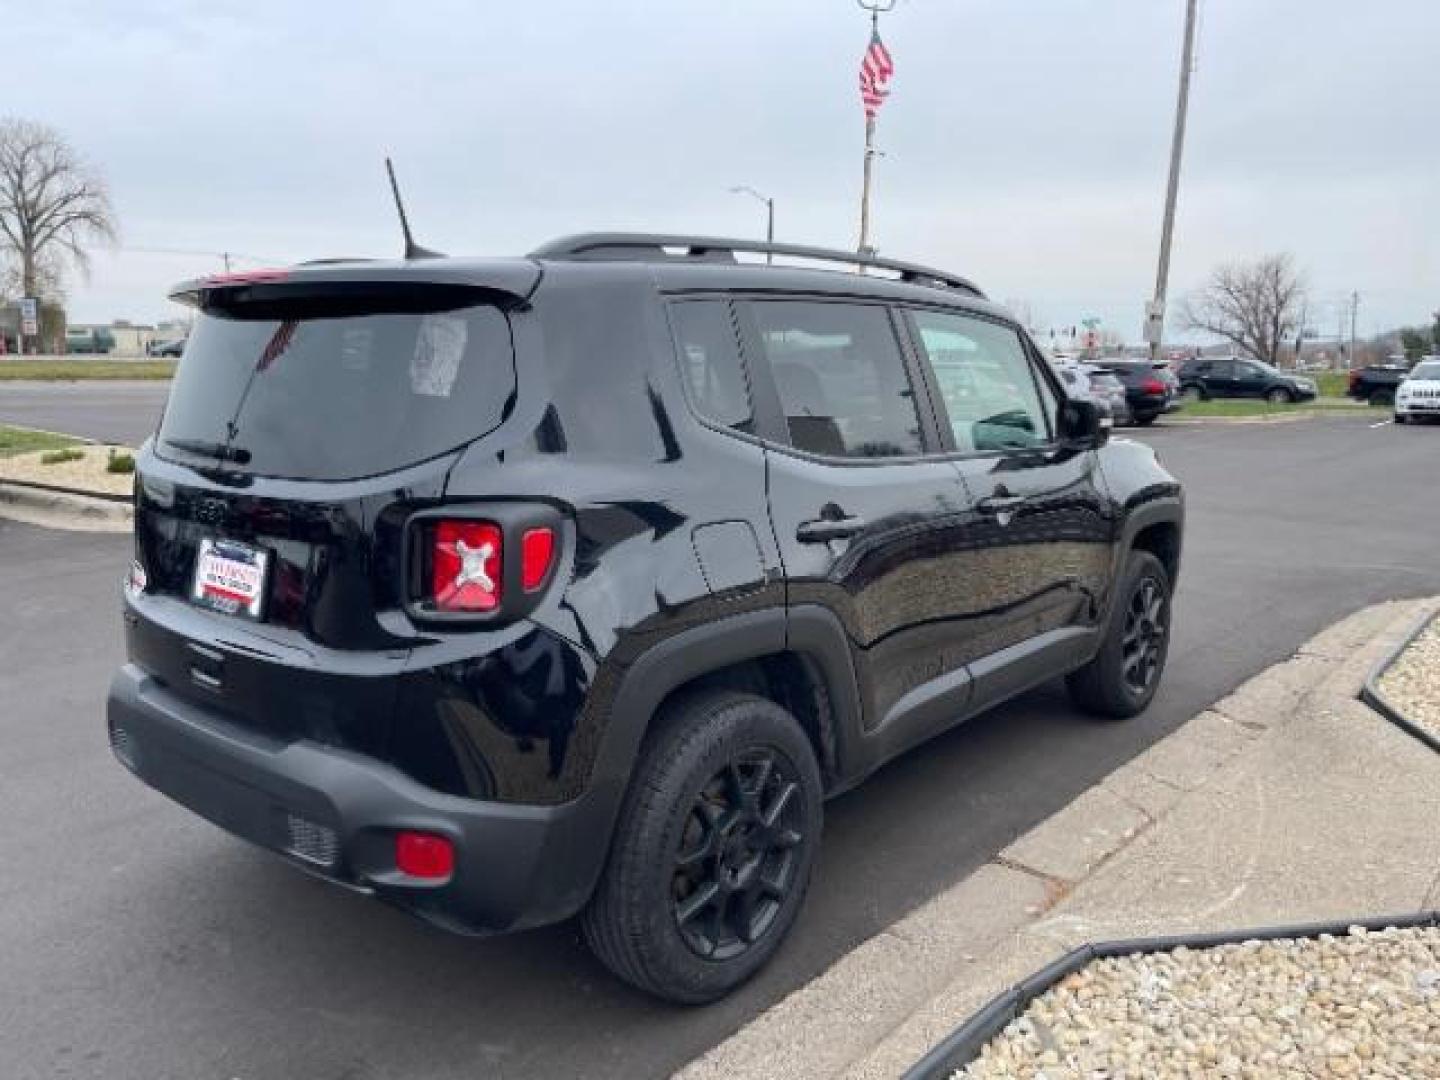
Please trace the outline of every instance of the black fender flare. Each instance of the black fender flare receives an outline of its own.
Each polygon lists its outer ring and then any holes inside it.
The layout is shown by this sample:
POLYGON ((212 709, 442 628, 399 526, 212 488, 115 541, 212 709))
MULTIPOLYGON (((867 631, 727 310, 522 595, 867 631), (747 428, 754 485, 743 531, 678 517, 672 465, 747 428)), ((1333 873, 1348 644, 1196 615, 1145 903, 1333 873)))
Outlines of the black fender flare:
POLYGON ((1115 594, 1114 584, 1118 581, 1126 560, 1133 549, 1136 539, 1141 532, 1155 525, 1174 525, 1177 530, 1176 570, 1177 574, 1183 552, 1184 499, 1176 487, 1175 491, 1153 497, 1128 509, 1124 514, 1119 539, 1116 545, 1110 580, 1111 584, 1100 622, 1102 628, 1108 621, 1115 594))
POLYGON ((586 796, 592 812, 602 817, 596 829, 603 837, 589 882, 591 891, 604 865, 618 816, 648 729, 660 705, 674 690, 704 675, 744 661, 790 652, 809 660, 822 681, 832 719, 830 736, 835 740, 837 776, 847 777, 853 770, 860 729, 859 693, 847 638, 837 616, 819 605, 801 605, 791 608, 765 608, 736 614, 682 630, 644 651, 618 675, 619 688, 609 708, 609 716, 586 796))

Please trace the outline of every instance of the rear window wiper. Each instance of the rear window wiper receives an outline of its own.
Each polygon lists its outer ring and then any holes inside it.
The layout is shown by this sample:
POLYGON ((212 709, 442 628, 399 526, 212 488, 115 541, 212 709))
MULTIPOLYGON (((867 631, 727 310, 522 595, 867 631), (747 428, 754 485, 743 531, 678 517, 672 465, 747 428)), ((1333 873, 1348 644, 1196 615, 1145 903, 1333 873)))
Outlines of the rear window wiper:
POLYGON ((251 452, 245 448, 232 446, 227 443, 202 440, 182 439, 173 439, 165 438, 165 444, 180 450, 224 461, 229 461, 239 464, 247 464, 251 459, 251 452))

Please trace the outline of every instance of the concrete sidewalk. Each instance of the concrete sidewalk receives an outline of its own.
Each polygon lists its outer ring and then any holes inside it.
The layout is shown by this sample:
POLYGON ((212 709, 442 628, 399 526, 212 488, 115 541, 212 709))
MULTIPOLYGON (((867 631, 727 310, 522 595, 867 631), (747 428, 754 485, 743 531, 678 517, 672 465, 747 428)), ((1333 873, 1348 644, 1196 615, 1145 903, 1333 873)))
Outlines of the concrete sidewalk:
POLYGON ((1065 809, 1007 847, 994 861, 872 939, 684 1070, 684 1079, 785 1077, 897 1077, 991 997, 1085 941, 1408 913, 1440 905, 1440 756, 1357 701, 1366 674, 1437 601, 1378 604, 1335 625, 1120 769, 1065 809))

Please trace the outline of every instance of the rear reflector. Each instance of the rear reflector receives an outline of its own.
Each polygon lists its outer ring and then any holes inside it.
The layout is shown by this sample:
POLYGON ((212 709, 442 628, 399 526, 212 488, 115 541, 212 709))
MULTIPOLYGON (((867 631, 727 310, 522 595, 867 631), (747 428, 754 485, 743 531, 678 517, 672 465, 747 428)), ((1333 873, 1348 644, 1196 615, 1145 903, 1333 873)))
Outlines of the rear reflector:
POLYGON ((464 520, 440 520, 435 527, 432 560, 432 593, 437 609, 448 612, 488 612, 498 608, 502 593, 502 535, 498 526, 488 522, 464 520))
POLYGON ((521 546, 521 573, 522 587, 525 592, 534 592, 543 585, 549 574, 553 562, 555 547, 555 535, 553 529, 546 527, 532 528, 523 534, 521 546))
POLYGON ((395 855, 396 865, 401 872, 413 877, 435 880, 449 878, 454 870, 454 849, 451 841, 446 837, 422 832, 404 831, 396 835, 395 855))

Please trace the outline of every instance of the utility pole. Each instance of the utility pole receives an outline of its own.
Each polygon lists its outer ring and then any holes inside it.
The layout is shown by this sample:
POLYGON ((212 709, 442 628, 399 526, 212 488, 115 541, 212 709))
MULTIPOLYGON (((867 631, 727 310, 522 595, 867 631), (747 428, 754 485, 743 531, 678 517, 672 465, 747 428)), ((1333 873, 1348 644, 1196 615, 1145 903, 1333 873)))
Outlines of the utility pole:
POLYGON ((1356 357, 1356 332, 1360 295, 1358 291, 1353 291, 1351 298, 1350 327, 1350 364, 1354 368, 1356 357))
POLYGON ((1190 80, 1194 65, 1194 48, 1198 0, 1186 0, 1186 15, 1178 96, 1173 137, 1155 292, 1147 312, 1147 334, 1150 344, 1152 362, 1158 359, 1162 342, 1174 221, 1189 99, 1190 80))
MULTIPOLYGON (((874 147, 877 105, 875 109, 867 109, 865 137, 859 237, 857 250, 860 255, 870 255, 875 252, 870 240, 870 206, 873 176, 873 160, 877 153, 874 147)), ((872 28, 872 42, 878 41, 878 15, 893 8, 898 0, 857 0, 857 4, 863 9, 870 12, 872 28)))

